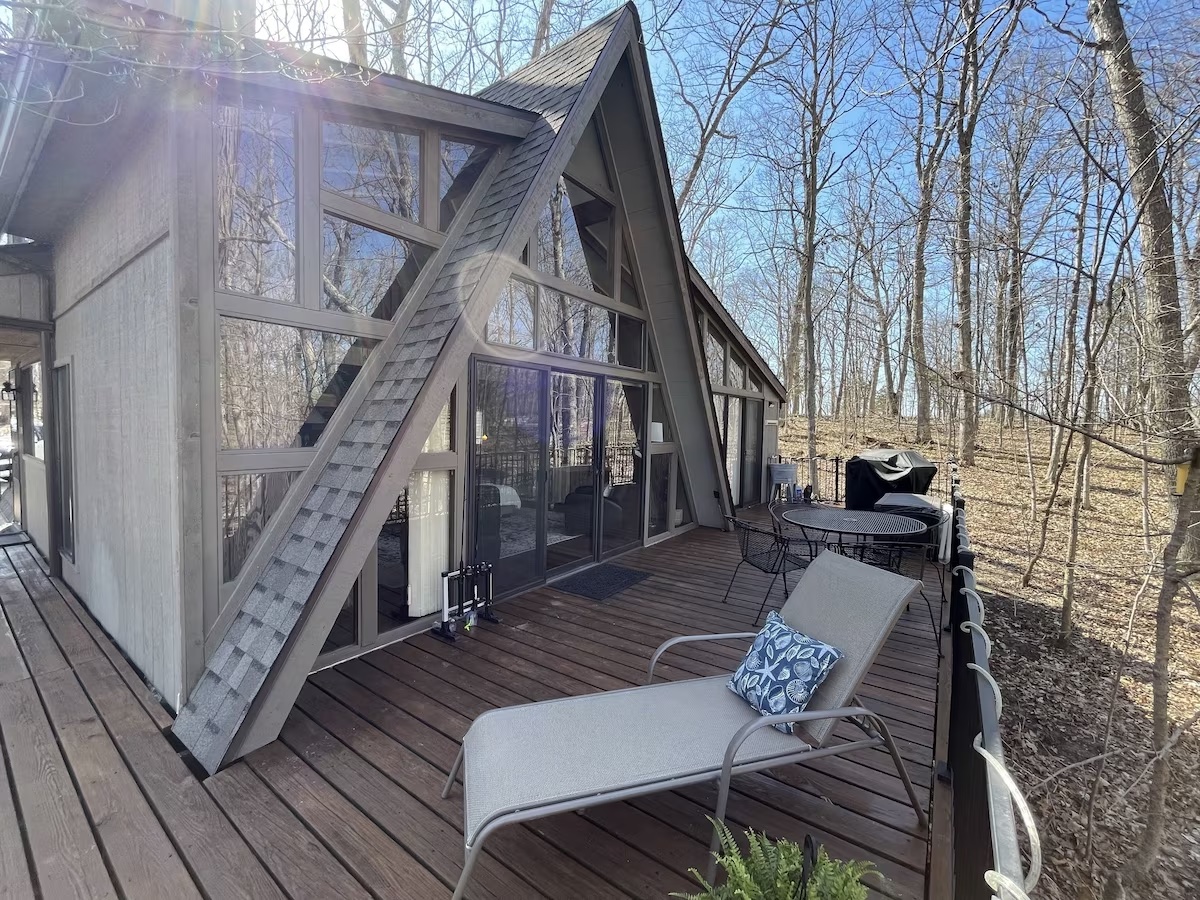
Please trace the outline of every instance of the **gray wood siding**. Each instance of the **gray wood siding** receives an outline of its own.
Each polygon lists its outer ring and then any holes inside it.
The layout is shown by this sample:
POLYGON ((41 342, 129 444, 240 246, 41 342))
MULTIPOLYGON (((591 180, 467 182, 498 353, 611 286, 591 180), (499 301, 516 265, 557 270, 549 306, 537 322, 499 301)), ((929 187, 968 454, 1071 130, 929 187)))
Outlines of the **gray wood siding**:
POLYGON ((76 565, 65 567, 64 578, 164 698, 174 706, 182 693, 180 574, 180 478, 175 426, 178 416, 178 330, 173 302, 174 254, 171 238, 162 239, 124 265, 115 275, 57 319, 57 362, 72 364, 75 447, 76 565))
POLYGON ((39 321, 48 321, 45 280, 39 275, 30 273, 22 274, 0 275, 0 316, 39 321))
POLYGON ((55 285, 54 312, 57 317, 77 303, 169 230, 171 199, 168 183, 167 128, 165 118, 160 118, 130 131, 131 140, 128 155, 102 180, 101 185, 55 243, 55 285))

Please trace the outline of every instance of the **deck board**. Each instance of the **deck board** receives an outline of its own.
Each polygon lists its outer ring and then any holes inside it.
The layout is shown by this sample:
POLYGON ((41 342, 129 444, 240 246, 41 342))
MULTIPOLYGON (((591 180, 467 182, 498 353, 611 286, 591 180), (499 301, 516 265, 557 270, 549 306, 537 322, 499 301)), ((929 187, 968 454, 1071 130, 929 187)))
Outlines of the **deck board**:
MULTIPOLYGON (((462 791, 443 801, 440 791, 472 719, 490 708, 643 684, 649 656, 663 640, 685 633, 752 630, 769 578, 744 566, 725 602, 721 601, 739 555, 732 535, 699 528, 672 540, 625 554, 619 564, 651 573, 649 578, 600 603, 542 585, 498 605, 501 625, 483 623, 452 645, 423 634, 312 675, 278 740, 202 783, 164 733, 172 718, 81 604, 26 545, 0 549, 0 738, 0 867, 0 897, 115 896, 349 898, 448 898, 462 864, 462 791)), ((656 898, 696 888, 687 870, 705 865, 715 785, 697 785, 500 830, 490 839, 467 895, 478 900, 583 897, 613 900, 656 898)), ((881 874, 870 882, 872 898, 925 900, 929 850, 888 753, 873 749, 735 778, 728 811, 731 824, 798 840, 811 833, 836 856, 869 859, 881 874)), ((905 612, 859 692, 892 728, 922 803, 930 805, 939 694, 938 638, 922 598, 905 612)), ((750 643, 745 639, 679 647, 655 671, 661 679, 693 678, 731 671, 750 643)), ((857 738, 853 727, 836 728, 834 741, 857 738)), ((926 579, 940 613, 935 572, 926 579)), ((777 585, 767 608, 778 607, 784 598, 777 585)))

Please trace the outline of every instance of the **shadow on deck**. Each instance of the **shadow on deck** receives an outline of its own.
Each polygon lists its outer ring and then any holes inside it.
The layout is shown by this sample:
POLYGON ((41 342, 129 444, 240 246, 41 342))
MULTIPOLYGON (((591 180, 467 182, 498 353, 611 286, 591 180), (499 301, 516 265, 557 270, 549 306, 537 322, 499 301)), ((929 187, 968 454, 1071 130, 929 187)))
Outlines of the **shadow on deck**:
MULTIPOLYGON (((15 640, 0 628, 0 724, 14 793, 0 789, 0 883, 23 885, 44 896, 151 896, 239 896, 448 898, 462 866, 462 793, 442 801, 440 790, 471 719, 492 707, 641 684, 651 651, 666 638, 685 633, 750 630, 769 577, 743 567, 727 605, 720 601, 739 555, 733 535, 700 528, 675 539, 626 554, 619 563, 652 575, 608 601, 596 602, 543 586, 498 605, 501 625, 483 625, 451 646, 424 634, 311 676, 279 740, 201 783, 194 778, 160 730, 170 721, 70 593, 51 583, 26 548, 0 550, 0 595, 15 640)), ((715 783, 505 828, 490 839, 467 894, 482 898, 656 898, 696 888, 686 870, 704 866, 715 783)), ((836 857, 871 859, 883 877, 872 882, 878 896, 914 900, 926 896, 929 848, 886 751, 868 751, 736 777, 729 810, 731 824, 798 840, 810 832, 836 857)), ((923 801, 930 800, 939 668, 936 637, 919 599, 898 623, 859 694, 888 722, 923 801)), ((739 662, 746 642, 684 647, 659 669, 664 678, 687 678, 729 671, 739 662)), ((931 569, 930 597, 939 590, 931 569)))

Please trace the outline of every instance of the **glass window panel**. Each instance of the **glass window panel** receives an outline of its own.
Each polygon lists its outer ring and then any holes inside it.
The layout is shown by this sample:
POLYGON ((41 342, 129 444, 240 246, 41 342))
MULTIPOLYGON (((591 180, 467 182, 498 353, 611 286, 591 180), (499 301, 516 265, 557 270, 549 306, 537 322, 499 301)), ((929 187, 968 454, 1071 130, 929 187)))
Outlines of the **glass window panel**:
POLYGON ((323 123, 323 143, 322 176, 324 186, 391 214, 415 221, 420 219, 420 155, 421 135, 415 131, 327 121, 323 123))
POLYGON ((611 295, 612 287, 610 243, 613 227, 613 211, 610 205, 568 179, 560 179, 551 200, 539 219, 536 235, 538 269, 592 290, 611 295))
POLYGON ((440 230, 447 230, 457 212, 465 201, 491 156, 491 149, 456 140, 441 139, 439 150, 439 170, 440 230))
POLYGON ((510 279, 501 293, 496 305, 491 312, 486 328, 485 337, 488 342, 532 349, 535 347, 535 310, 538 292, 533 284, 516 279, 510 279))
POLYGON ((675 438, 671 427, 667 411, 665 397, 662 386, 655 384, 653 388, 652 421, 650 438, 652 443, 672 442, 675 438))
POLYGON ((370 228, 331 214, 324 214, 322 226, 322 294, 324 307, 334 311, 390 319, 399 308, 419 275, 421 268, 434 252, 429 248, 370 228))
POLYGON ((745 389, 745 384, 746 368, 743 362, 735 355, 731 353, 729 362, 728 381, 729 386, 740 389, 745 389))
POLYGON ((441 573, 449 569, 451 526, 451 471, 414 471, 380 532, 377 542, 378 602, 377 607, 377 632, 381 634, 415 619, 439 611, 442 599, 441 573))
POLYGON ((593 120, 584 131, 577 144, 567 169, 570 174, 584 183, 611 190, 612 185, 603 156, 597 122, 593 120))
POLYGON ((763 388, 761 382, 758 378, 753 369, 749 369, 747 377, 748 385, 748 390, 756 392, 761 392, 763 388))
POLYGON ((222 447, 226 449, 248 449, 314 446, 327 423, 360 370, 377 341, 332 333, 227 317, 221 318, 220 372, 222 447))
POLYGON ((596 502, 594 479, 594 422, 596 377, 553 372, 550 376, 548 470, 546 489, 546 537, 547 569, 553 569, 589 558, 593 555, 593 519, 596 502))
POLYGON ((283 503, 291 486, 299 475, 298 470, 266 473, 224 475, 220 477, 221 543, 221 583, 232 582, 238 575, 271 518, 283 503))
POLYGON ((44 387, 43 368, 41 361, 31 365, 28 371, 30 376, 31 420, 31 426, 27 449, 35 458, 45 460, 45 452, 43 412, 44 407, 43 396, 44 387))
POLYGON ((660 453, 651 456, 648 520, 648 534, 652 536, 664 533, 671 527, 668 511, 671 465, 674 457, 673 453, 660 453))
POLYGON ((622 274, 620 297, 621 302, 637 308, 642 308, 642 304, 641 299, 632 275, 628 270, 623 269, 622 274))
POLYGON ((618 320, 617 347, 617 357, 616 362, 620 365, 641 369, 643 364, 643 334, 644 330, 642 321, 619 315, 618 320))
POLYGON ((494 563, 494 591, 499 595, 541 576, 538 535, 545 484, 540 476, 545 439, 542 433, 546 422, 541 402, 543 375, 539 370, 482 362, 475 364, 474 406, 471 417, 475 444, 474 454, 473 539, 466 552, 475 560, 494 563))
POLYGON ((73 426, 71 379, 71 370, 68 364, 51 370, 51 386, 54 392, 55 403, 53 407, 58 445, 56 471, 59 487, 58 507, 59 518, 57 523, 60 553, 75 561, 74 529, 73 426))
POLYGON ((603 475, 604 485, 602 510, 602 550, 606 552, 641 539, 642 530, 643 498, 642 490, 645 476, 644 452, 645 385, 606 379, 602 422, 604 446, 603 475))
POLYGON ((705 353, 711 385, 715 387, 724 385, 725 365, 725 346, 723 341, 710 331, 706 332, 705 341, 705 353))
POLYGON ((690 523, 692 519, 691 509, 686 488, 682 464, 677 466, 676 498, 674 517, 674 523, 675 527, 690 523))
POLYGON ((321 650, 322 654, 359 643, 358 625, 359 583, 356 581, 337 616, 334 624, 321 650))
POLYGON ((616 362, 615 345, 616 313, 587 302, 556 291, 544 290, 540 313, 542 340, 541 349, 573 357, 611 363, 616 362))
POLYGON ((742 398, 730 396, 727 400, 728 412, 725 434, 725 463, 733 504, 737 506, 741 505, 741 452, 742 422, 742 398))
POLYGON ((451 410, 453 399, 442 408, 434 425, 422 449, 422 453, 448 452, 452 450, 452 423, 451 410))
POLYGON ((296 177, 295 120, 291 112, 249 107, 220 106, 217 113, 216 195, 218 287, 223 290, 283 301, 296 301, 296 177))

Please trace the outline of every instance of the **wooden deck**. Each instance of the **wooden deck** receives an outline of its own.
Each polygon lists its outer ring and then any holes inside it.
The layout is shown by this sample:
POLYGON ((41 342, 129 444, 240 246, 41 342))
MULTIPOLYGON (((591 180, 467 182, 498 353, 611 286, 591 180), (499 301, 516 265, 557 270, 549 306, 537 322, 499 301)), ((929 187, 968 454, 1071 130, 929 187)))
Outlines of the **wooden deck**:
MULTIPOLYGON (((490 707, 640 684, 651 649, 673 634, 749 629, 768 579, 744 567, 727 606, 719 602, 738 557, 733 536, 702 528, 655 547, 630 552, 619 563, 651 572, 651 578, 600 604, 546 586, 500 605, 501 625, 482 626, 453 646, 423 635, 312 676, 279 740, 206 781, 199 781, 164 733, 171 719, 70 593, 47 578, 40 560, 26 547, 0 548, 0 776, 0 897, 149 897, 448 898, 462 865, 461 790, 441 801, 441 786, 471 719, 490 707)), ((477 869, 469 895, 476 898, 657 898, 694 888, 686 870, 704 863, 716 786, 705 785, 517 826, 497 833, 477 869)), ((883 874, 876 895, 911 900, 925 897, 929 850, 887 754, 873 750, 736 778, 730 806, 731 823, 797 839, 810 832, 835 856, 871 859, 883 874)), ((930 796, 938 675, 936 641, 924 604, 917 601, 896 627, 860 694, 889 722, 922 799, 930 796)), ((663 677, 686 678, 729 670, 742 655, 736 645, 690 646, 668 658, 663 677)))

